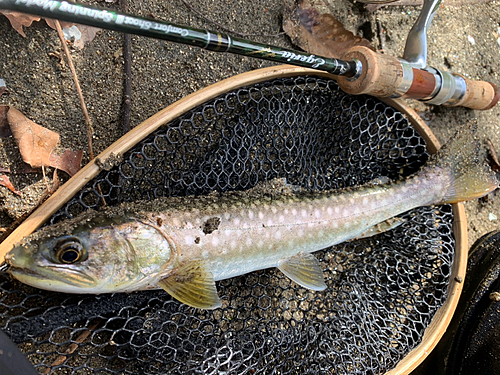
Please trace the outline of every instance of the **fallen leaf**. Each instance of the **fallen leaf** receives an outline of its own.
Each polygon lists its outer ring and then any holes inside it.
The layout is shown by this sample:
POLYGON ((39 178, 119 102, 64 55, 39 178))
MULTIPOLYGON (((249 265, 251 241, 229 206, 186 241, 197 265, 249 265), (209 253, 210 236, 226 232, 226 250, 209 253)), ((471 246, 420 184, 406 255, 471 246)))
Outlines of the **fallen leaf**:
POLYGON ((77 25, 77 28, 80 30, 81 34, 81 38, 76 40, 75 40, 73 44, 75 48, 82 49, 86 43, 93 40, 98 32, 102 30, 102 29, 84 25, 77 25))
MULTIPOLYGON (((57 30, 55 23, 56 20, 47 18, 45 18, 45 21, 49 27, 55 30, 57 30)), ((59 21, 60 24, 62 29, 71 27, 76 24, 67 22, 62 21, 59 21)))
POLYGON ((24 165, 21 167, 16 168, 16 173, 21 174, 37 173, 38 174, 40 173, 40 169, 38 168, 33 168, 26 164, 22 164, 24 165))
POLYGON ((50 166, 61 170, 67 173, 72 176, 78 172, 81 168, 81 163, 83 155, 83 150, 74 151, 67 149, 60 155, 56 155, 52 153, 49 158, 50 162, 50 166))
MULTIPOLYGON (((9 20, 13 28, 24 37, 27 37, 23 29, 24 25, 26 27, 30 27, 33 21, 40 21, 41 17, 30 15, 23 13, 5 10, 0 10, 0 14, 5 15, 9 20)), ((76 25, 72 23, 60 21, 61 29, 67 29, 73 27, 77 27, 81 36, 79 38, 75 38, 74 45, 77 48, 82 49, 85 43, 94 39, 97 32, 102 29, 84 25, 76 25)), ((56 30, 55 21, 56 20, 45 18, 45 21, 50 28, 56 30)))
POLYGON ((345 29, 341 22, 336 19, 333 15, 327 13, 321 14, 306 0, 299 0, 291 10, 288 15, 284 17, 283 28, 292 40, 292 42, 307 52, 333 58, 339 58, 351 47, 360 45, 368 47, 375 50, 368 40, 362 38, 345 29))
POLYGON ((9 173, 11 172, 9 168, 6 168, 0 167, 0 173, 9 173))
POLYGON ((9 126, 6 115, 9 108, 9 106, 0 106, 0 138, 4 138, 8 137, 12 135, 12 133, 9 126))
POLYGON ((58 134, 35 123, 27 118, 20 112, 14 108, 9 107, 7 111, 6 116, 10 129, 19 148, 23 161, 27 163, 32 167, 50 166, 50 162, 49 157, 59 141, 59 136, 58 134))
POLYGON ((10 190, 17 195, 21 196, 22 195, 20 191, 16 190, 13 185, 10 181, 8 177, 5 175, 0 175, 0 185, 6 187, 10 190))
MULTIPOLYGON (((93 40, 98 32, 102 30, 102 29, 90 26, 83 25, 77 24, 73 24, 65 22, 60 22, 63 32, 65 39, 72 42, 75 48, 82 49, 86 43, 93 40)), ((50 19, 46 19, 48 26, 56 30, 55 21, 50 19)))
POLYGON ((45 128, 35 123, 27 118, 20 112, 14 108, 0 105, 0 130, 5 127, 5 122, 10 129, 19 148, 23 160, 33 168, 39 168, 45 166, 53 167, 64 171, 72 177, 81 167, 81 163, 83 151, 79 151, 65 150, 61 155, 54 153, 55 148, 59 141, 59 135, 55 132, 45 128))
POLYGON ((41 19, 40 17, 18 12, 5 10, 0 10, 0 14, 2 14, 8 18, 13 28, 20 34, 24 37, 27 37, 23 30, 23 26, 29 27, 33 21, 38 21, 41 19))

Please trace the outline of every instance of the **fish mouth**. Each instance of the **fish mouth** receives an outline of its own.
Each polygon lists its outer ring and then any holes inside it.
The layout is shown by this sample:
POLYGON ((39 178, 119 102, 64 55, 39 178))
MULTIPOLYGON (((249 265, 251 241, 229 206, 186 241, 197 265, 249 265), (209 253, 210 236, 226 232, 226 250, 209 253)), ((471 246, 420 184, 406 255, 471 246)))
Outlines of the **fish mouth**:
POLYGON ((55 266, 46 266, 42 269, 36 271, 30 268, 21 267, 17 267, 11 264, 8 269, 8 272, 15 278, 22 282, 37 288, 46 289, 54 291, 57 289, 62 292, 67 292, 74 287, 78 289, 83 287, 87 288, 91 288, 97 285, 97 283, 93 278, 78 270, 63 268, 63 274, 61 271, 61 267, 55 266), (54 284, 61 285, 58 289, 54 284))
POLYGON ((41 276, 36 272, 30 269, 18 267, 11 265, 7 265, 6 270, 7 271, 12 274, 24 275, 35 276, 41 276))

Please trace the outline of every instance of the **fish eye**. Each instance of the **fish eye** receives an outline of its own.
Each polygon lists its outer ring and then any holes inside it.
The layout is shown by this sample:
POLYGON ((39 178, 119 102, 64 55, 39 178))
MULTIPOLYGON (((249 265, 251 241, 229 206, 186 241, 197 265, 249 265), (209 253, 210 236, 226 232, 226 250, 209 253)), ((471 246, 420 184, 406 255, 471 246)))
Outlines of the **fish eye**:
POLYGON ((82 260, 85 253, 85 250, 83 245, 79 239, 74 237, 68 237, 70 238, 65 238, 57 242, 56 246, 54 248, 56 258, 58 262, 65 264, 72 264, 82 260))

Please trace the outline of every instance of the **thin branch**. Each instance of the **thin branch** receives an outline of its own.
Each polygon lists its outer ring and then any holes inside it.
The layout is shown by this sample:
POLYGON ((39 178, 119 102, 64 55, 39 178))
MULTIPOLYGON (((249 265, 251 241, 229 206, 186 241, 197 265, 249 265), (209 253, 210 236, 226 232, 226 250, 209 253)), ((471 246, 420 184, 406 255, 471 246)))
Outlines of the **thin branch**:
POLYGON ((87 135, 90 160, 94 159, 94 156, 92 144, 92 138, 93 132, 91 120, 88 113, 83 96, 76 71, 68 48, 63 33, 61 26, 58 20, 55 20, 55 26, 66 56, 67 58, 69 67, 71 71, 78 95, 84 116, 87 128, 87 135))
MULTIPOLYGON (((371 13, 383 7, 388 6, 419 6, 423 4, 424 0, 397 0, 399 1, 383 4, 366 4, 366 10, 371 13)), ((461 1, 443 1, 443 5, 446 6, 461 7, 459 6, 470 5, 484 4, 494 1, 492 0, 465 0, 461 1)))
MULTIPOLYGON (((125 81, 125 89, 122 107, 123 134, 127 133, 130 129, 130 121, 131 99, 131 38, 130 34, 124 34, 124 53, 123 55, 124 59, 125 81)), ((121 9, 125 14, 127 11, 127 0, 121 0, 121 9)))
POLYGON ((275 34, 267 34, 247 33, 243 33, 237 32, 228 28, 217 22, 206 17, 203 13, 196 9, 189 3, 185 0, 181 0, 187 8, 198 15, 198 17, 202 18, 204 20, 217 26, 223 30, 242 37, 256 36, 267 37, 276 37, 284 34, 286 33, 282 32, 275 34))
POLYGON ((382 25, 380 19, 377 18, 376 21, 378 30, 378 34, 380 42, 380 51, 378 52, 384 52, 386 47, 385 43, 385 39, 384 30, 382 25))
MULTIPOLYGON (((63 33, 61 26, 58 20, 54 20, 55 26, 66 56, 68 61, 68 65, 70 68, 76 88, 84 116, 87 129, 87 136, 89 151, 89 156, 92 161, 94 157, 92 144, 92 140, 93 132, 92 123, 89 115, 87 109, 76 71, 68 48, 63 33)), ((107 205, 100 186, 98 183, 97 188, 100 195, 103 206, 107 205)))

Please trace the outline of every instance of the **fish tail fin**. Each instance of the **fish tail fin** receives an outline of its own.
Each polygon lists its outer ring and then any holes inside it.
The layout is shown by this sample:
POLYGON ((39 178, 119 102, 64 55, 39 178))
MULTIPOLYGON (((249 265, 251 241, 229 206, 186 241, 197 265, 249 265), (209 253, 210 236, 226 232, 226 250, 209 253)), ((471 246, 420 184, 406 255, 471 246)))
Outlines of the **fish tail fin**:
POLYGON ((444 195, 442 203, 453 203, 475 199, 483 196, 494 190, 498 187, 499 182, 495 174, 486 162, 484 150, 480 143, 476 137, 477 124, 469 124, 460 129, 457 133, 446 145, 441 148, 435 156, 435 167, 442 171, 450 171, 449 176, 447 190, 444 195))

